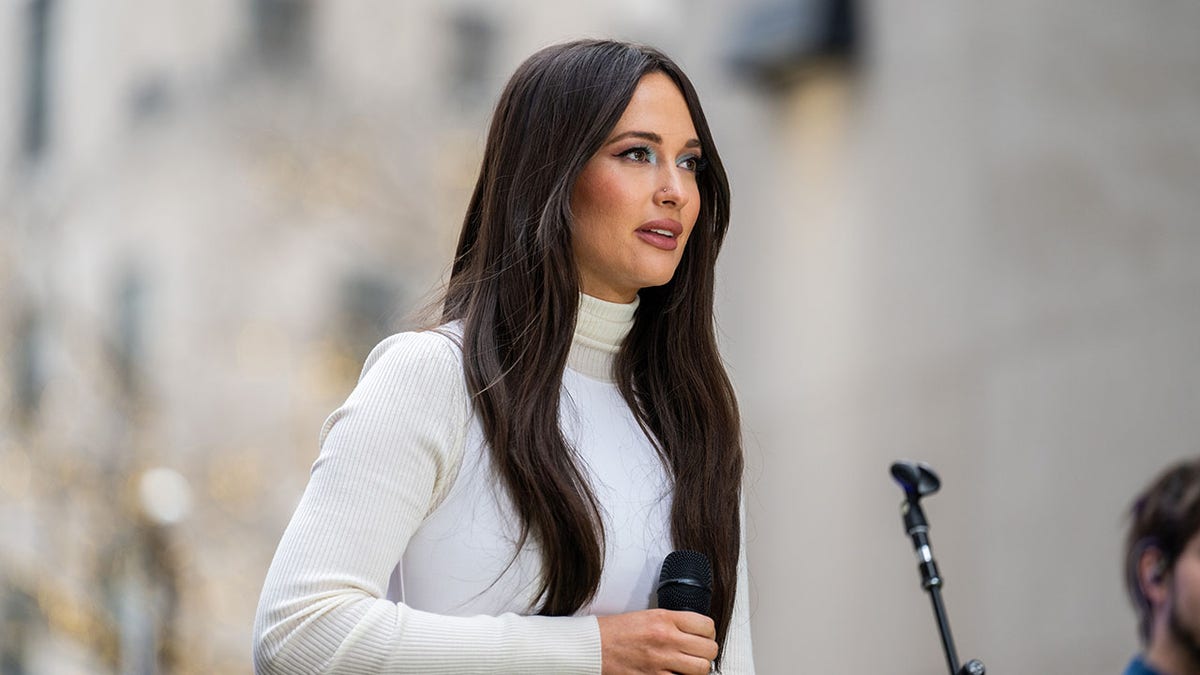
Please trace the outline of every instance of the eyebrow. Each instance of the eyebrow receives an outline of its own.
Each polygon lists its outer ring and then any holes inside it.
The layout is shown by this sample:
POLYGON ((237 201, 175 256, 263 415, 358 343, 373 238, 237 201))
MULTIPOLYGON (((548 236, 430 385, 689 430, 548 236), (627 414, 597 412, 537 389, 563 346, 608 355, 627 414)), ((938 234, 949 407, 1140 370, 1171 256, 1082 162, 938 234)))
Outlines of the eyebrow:
MULTIPOLYGON (((654 132, 631 130, 619 134, 609 139, 604 145, 608 145, 617 142, 626 138, 640 138, 661 145, 663 141, 662 136, 654 132)), ((700 142, 697 138, 692 138, 685 143, 685 147, 691 148, 696 147, 702 147, 700 142)))

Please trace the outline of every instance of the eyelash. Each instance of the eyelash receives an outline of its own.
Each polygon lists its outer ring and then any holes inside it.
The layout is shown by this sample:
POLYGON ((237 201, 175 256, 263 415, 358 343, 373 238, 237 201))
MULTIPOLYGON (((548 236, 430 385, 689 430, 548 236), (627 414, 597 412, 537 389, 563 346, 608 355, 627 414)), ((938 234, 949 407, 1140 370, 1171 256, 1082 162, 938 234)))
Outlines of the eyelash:
MULTIPOLYGON (((618 153, 617 156, 626 158, 636 162, 649 161, 656 155, 651 148, 644 146, 637 146, 618 153), (634 153, 641 153, 647 158, 643 160, 634 159, 631 155, 634 153)), ((707 167, 708 163, 704 157, 700 155, 691 155, 680 161, 686 161, 690 160, 694 162, 694 167, 688 170, 694 173, 698 173, 707 167)))

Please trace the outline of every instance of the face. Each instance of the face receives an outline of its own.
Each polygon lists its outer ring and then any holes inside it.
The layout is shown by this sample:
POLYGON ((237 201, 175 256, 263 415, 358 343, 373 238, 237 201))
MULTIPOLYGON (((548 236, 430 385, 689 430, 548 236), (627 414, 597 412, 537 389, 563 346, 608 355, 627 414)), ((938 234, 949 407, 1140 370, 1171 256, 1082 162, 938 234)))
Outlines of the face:
POLYGON ((1168 581, 1169 594, 1168 603, 1168 628, 1174 641, 1190 656, 1193 665, 1200 665, 1200 536, 1195 536, 1189 542, 1171 570, 1168 581))
POLYGON ((1200 672, 1200 536, 1195 536, 1188 543, 1169 570, 1164 573, 1148 572, 1160 562, 1157 552, 1143 557, 1141 574, 1144 589, 1153 606, 1154 616, 1148 655, 1151 661, 1168 672, 1191 673, 1200 672))
POLYGON ((685 99, 672 79, 663 73, 649 73, 641 79, 625 111, 600 149, 590 158, 573 187, 570 206, 574 215, 573 246, 583 293, 612 302, 631 303, 641 288, 663 285, 671 280, 696 222, 700 205, 697 173, 702 167, 702 151, 685 99))

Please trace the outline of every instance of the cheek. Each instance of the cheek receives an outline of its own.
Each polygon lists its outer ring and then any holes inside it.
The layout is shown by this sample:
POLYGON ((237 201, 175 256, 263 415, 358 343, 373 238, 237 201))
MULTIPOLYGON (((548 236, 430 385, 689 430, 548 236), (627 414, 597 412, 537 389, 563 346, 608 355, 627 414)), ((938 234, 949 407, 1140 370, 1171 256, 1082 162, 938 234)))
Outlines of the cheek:
POLYGON ((577 187, 573 194, 573 203, 577 202, 580 208, 576 216, 602 221, 609 218, 618 217, 632 204, 636 191, 636 187, 627 178, 623 178, 615 172, 602 170, 591 171, 577 183, 577 187))
POLYGON ((586 265, 594 263, 608 247, 607 242, 614 237, 612 224, 620 216, 615 207, 616 194, 611 176, 604 176, 602 171, 590 170, 581 175, 572 192, 570 205, 574 219, 573 228, 573 247, 580 263, 586 265))
POLYGON ((1184 613, 1194 617, 1200 617, 1200 563, 1187 560, 1177 564, 1171 580, 1171 594, 1176 604, 1184 613))
POLYGON ((683 211, 684 225, 687 230, 689 239, 698 219, 701 203, 701 196, 698 186, 694 186, 689 195, 689 200, 683 211))

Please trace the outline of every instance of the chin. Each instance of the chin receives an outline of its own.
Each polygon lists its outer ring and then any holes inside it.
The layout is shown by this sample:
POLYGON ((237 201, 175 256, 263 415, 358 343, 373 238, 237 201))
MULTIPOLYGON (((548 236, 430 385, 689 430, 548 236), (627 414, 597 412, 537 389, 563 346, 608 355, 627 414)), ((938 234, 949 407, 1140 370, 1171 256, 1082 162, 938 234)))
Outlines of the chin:
POLYGON ((661 287, 671 282, 673 275, 663 277, 657 277, 652 280, 648 280, 641 285, 641 288, 650 288, 661 287))
POLYGON ((639 283, 643 287, 660 285, 669 281, 673 274, 673 267, 671 270, 657 269, 643 269, 634 277, 639 283))
POLYGON ((642 279, 643 283, 643 287, 655 287, 668 284, 674 277, 677 269, 677 265, 672 265, 668 268, 652 270, 643 275, 642 279))

